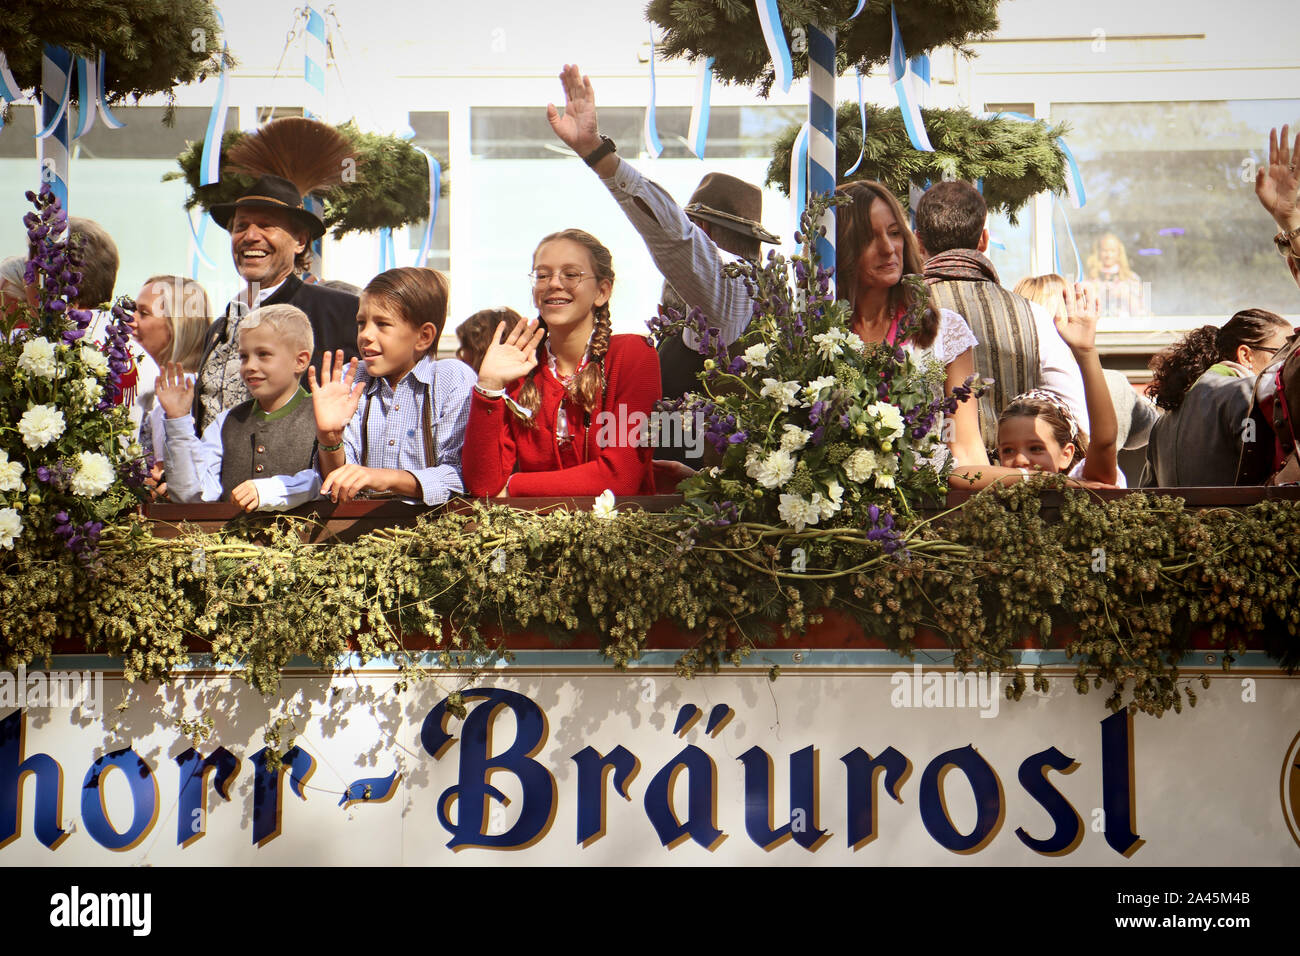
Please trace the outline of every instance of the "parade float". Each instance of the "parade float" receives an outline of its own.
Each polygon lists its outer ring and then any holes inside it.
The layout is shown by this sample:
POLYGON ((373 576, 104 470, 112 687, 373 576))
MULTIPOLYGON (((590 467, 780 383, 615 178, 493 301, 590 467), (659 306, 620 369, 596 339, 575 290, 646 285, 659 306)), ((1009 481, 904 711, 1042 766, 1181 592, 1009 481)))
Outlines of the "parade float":
POLYGON ((934 397, 934 373, 898 351, 855 342, 816 245, 826 204, 810 202, 799 255, 746 268, 761 308, 734 357, 693 316, 670 317, 659 329, 696 325, 709 359, 700 389, 682 409, 702 432, 710 460, 675 496, 458 502, 434 512, 388 501, 312 505, 286 516, 239 517, 231 506, 145 503, 144 461, 116 395, 124 365, 126 302, 116 305, 105 342, 84 342, 89 315, 71 308, 78 256, 63 239, 60 204, 44 190, 28 222, 39 308, 0 343, 0 450, 0 860, 45 865, 557 864, 1286 864, 1300 851, 1300 685, 1289 675, 1299 659, 1300 513, 1296 488, 1084 493, 1049 477, 979 493, 949 492, 933 429, 951 405, 934 397))

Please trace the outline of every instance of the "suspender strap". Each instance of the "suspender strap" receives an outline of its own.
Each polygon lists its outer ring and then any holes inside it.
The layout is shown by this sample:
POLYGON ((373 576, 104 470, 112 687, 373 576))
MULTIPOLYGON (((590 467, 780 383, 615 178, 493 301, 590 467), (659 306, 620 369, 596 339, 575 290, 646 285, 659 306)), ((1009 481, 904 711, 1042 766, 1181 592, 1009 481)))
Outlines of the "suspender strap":
POLYGON ((425 467, 436 467, 438 463, 437 450, 433 435, 432 416, 432 404, 431 397, 433 382, 424 391, 423 415, 422 420, 424 457, 425 467))
MULTIPOLYGON (((432 394, 436 381, 436 367, 435 365, 431 381, 424 391, 422 423, 423 453, 424 467, 437 467, 440 462, 437 443, 435 439, 435 428, 432 418, 432 394)), ((361 459, 360 464, 364 467, 368 467, 368 425, 374 392, 370 391, 367 395, 362 417, 360 441, 361 449, 361 459)))

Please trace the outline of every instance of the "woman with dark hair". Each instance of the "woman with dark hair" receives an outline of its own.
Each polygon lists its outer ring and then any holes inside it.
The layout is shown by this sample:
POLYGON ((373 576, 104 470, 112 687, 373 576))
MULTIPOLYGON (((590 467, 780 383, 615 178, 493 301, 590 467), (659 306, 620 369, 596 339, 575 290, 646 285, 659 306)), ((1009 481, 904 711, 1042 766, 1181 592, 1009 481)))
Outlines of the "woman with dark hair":
POLYGON ((610 253, 597 239, 582 230, 569 229, 546 236, 535 250, 530 278, 539 318, 518 324, 506 335, 506 322, 500 322, 481 363, 473 397, 464 455, 464 475, 467 492, 477 496, 599 495, 608 489, 617 495, 654 494, 650 448, 646 433, 650 414, 661 395, 658 355, 640 335, 612 335, 609 303, 614 277, 610 253))
MULTIPOLYGON (((859 181, 842 185, 836 191, 853 199, 852 204, 837 207, 836 279, 839 297, 848 301, 853 310, 851 330, 868 344, 885 344, 905 348, 922 367, 935 360, 945 367, 944 391, 949 395, 974 375, 973 349, 977 341, 964 319, 952 311, 927 306, 917 329, 903 328, 903 319, 915 305, 915 291, 903 281, 905 275, 919 276, 925 271, 918 244, 895 197, 879 182, 859 181)), ((973 401, 960 402, 953 416, 953 427, 942 430, 955 465, 988 464, 988 457, 980 436, 977 408, 973 401)))
POLYGON ((1251 418, 1253 388, 1258 377, 1293 332, 1288 322, 1277 314, 1261 309, 1248 309, 1235 314, 1222 328, 1209 325, 1191 331, 1173 346, 1151 359, 1153 380, 1148 390, 1156 405, 1167 412, 1153 427, 1142 483, 1146 487, 1215 486, 1256 483, 1254 475, 1242 473, 1244 445, 1262 445, 1268 436, 1256 435, 1256 423, 1251 418))

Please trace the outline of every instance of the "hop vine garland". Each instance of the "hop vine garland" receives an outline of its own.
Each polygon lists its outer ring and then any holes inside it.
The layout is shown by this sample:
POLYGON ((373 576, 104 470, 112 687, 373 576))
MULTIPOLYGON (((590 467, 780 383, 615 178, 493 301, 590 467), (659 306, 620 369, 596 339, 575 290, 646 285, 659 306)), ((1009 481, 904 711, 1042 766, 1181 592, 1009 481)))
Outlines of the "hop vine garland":
MULTIPOLYGON (((357 160, 356 177, 324 192, 324 222, 337 238, 352 232, 368 232, 383 228, 398 228, 427 220, 428 215, 429 177, 426 157, 407 141, 395 136, 362 132, 352 121, 336 127, 350 142, 357 160)), ((189 144, 176 159, 181 171, 165 173, 162 180, 185 179, 191 191, 185 203, 187 210, 199 205, 208 208, 219 203, 233 202, 253 184, 254 178, 223 170, 219 183, 199 186, 199 174, 204 141, 200 139, 189 144)), ((222 163, 231 147, 246 134, 230 130, 222 138, 222 163)), ((443 172, 440 195, 448 194, 447 164, 440 159, 443 172)))
POLYGON ((594 634, 613 665, 623 668, 646 650, 651 626, 663 618, 699 637, 676 665, 683 677, 741 661, 783 632, 799 634, 826 609, 842 613, 901 654, 910 656, 923 629, 944 637, 959 668, 1008 672, 1012 697, 1047 678, 1015 668, 1013 651, 1028 640, 1065 650, 1076 667, 1075 689, 1108 688, 1106 704, 1159 715, 1195 702, 1194 679, 1177 666, 1197 629, 1209 630, 1227 668, 1246 646, 1263 647, 1288 668, 1300 664, 1300 504, 1269 501, 1244 510, 1187 511, 1180 500, 1135 494, 1104 504, 1082 491, 1065 491, 1058 522, 1042 516, 1040 492, 1061 483, 1046 478, 1008 488, 991 488, 951 511, 911 521, 892 556, 864 530, 810 528, 798 533, 753 522, 700 530, 694 547, 681 546, 691 517, 623 511, 607 519, 588 513, 538 515, 501 506, 422 517, 414 526, 376 531, 351 544, 308 544, 291 518, 259 530, 243 524, 215 535, 186 531, 174 539, 155 538, 142 520, 105 529, 98 568, 91 577, 67 551, 35 541, 5 557, 0 595, 0 665, 10 669, 52 655, 55 641, 84 637, 87 649, 119 656, 129 679, 164 680, 198 645, 218 663, 241 665, 245 677, 264 693, 276 689, 280 668, 299 655, 332 667, 353 641, 362 658, 389 654, 413 676, 420 677, 422 648, 431 648, 438 667, 475 668, 505 652, 496 634, 532 630, 566 643, 576 633, 594 634), (791 571, 791 551, 806 549, 807 569, 791 571))
MULTIPOLYGON (((713 56, 713 75, 726 82, 757 86, 765 97, 776 79, 753 0, 651 0, 646 10, 646 17, 663 31, 660 50, 664 58, 685 57, 692 60, 713 56)), ((858 17, 849 19, 857 6, 856 0, 777 0, 781 24, 791 48, 794 77, 807 75, 808 55, 794 33, 812 23, 836 27, 837 71, 842 73, 855 66, 864 71, 888 61, 892 34, 889 0, 868 0, 858 17)), ((941 46, 952 46, 965 55, 971 55, 965 44, 992 34, 998 28, 997 0, 910 0, 896 5, 898 21, 910 54, 917 55, 941 46)))
MULTIPOLYGON (((864 149, 862 125, 857 102, 845 102, 837 110, 837 183, 876 179, 889 188, 906 208, 911 185, 924 190, 926 184, 948 179, 982 182, 982 192, 990 212, 1004 212, 1015 225, 1019 211, 1037 194, 1046 190, 1062 194, 1066 188, 1066 159, 1056 139, 1069 131, 1064 123, 1052 126, 1043 121, 1025 122, 995 116, 985 119, 960 109, 921 109, 934 152, 918 151, 912 147, 898 107, 886 108, 867 103, 867 136, 864 149), (862 149, 863 162, 852 175, 847 170, 855 164, 862 149)), ((766 183, 789 194, 791 150, 800 128, 797 123, 783 131, 773 144, 773 158, 767 170, 766 183)))

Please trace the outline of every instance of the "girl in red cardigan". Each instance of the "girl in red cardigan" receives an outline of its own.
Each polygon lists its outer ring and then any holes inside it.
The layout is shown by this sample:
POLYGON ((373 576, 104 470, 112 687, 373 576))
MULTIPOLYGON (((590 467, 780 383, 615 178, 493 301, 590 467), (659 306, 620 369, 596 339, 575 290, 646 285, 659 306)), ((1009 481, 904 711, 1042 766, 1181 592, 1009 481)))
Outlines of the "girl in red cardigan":
POLYGON ((467 493, 480 497, 596 496, 609 489, 616 495, 653 494, 652 451, 647 434, 649 416, 661 395, 658 355, 640 335, 612 335, 608 304, 614 277, 610 252, 587 232, 571 229, 545 236, 534 254, 531 278, 539 318, 517 324, 507 335, 501 322, 482 361, 472 400, 462 459, 463 478, 467 493))

